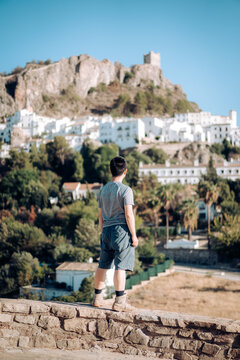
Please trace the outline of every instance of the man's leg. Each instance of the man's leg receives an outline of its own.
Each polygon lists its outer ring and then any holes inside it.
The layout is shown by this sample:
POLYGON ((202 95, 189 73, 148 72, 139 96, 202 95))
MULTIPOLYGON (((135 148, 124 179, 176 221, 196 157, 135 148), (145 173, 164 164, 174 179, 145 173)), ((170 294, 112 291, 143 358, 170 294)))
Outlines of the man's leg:
POLYGON ((104 269, 98 268, 95 275, 95 289, 102 290, 104 286, 106 275, 106 273, 108 269, 104 269))
POLYGON ((125 270, 115 270, 114 275, 114 286, 116 291, 124 291, 125 289, 126 279, 126 275, 125 270))
POLYGON ((98 268, 95 275, 95 292, 93 302, 93 306, 97 307, 101 307, 103 304, 103 299, 102 290, 104 286, 106 275, 106 273, 108 269, 104 269, 98 268))

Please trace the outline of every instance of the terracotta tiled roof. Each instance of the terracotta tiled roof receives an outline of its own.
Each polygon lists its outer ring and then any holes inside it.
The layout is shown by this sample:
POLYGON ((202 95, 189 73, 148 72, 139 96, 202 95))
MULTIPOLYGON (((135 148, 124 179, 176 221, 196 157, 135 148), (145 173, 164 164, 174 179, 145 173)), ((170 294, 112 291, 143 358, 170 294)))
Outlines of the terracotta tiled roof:
POLYGON ((102 184, 98 183, 95 183, 91 184, 81 184, 80 190, 97 190, 101 188, 102 186, 102 184))
POLYGON ((97 267, 98 267, 98 263, 90 263, 72 262, 64 262, 56 268, 56 270, 67 271, 96 271, 97 267))
POLYGON ((75 190, 80 183, 78 182, 70 182, 72 183, 68 182, 70 183, 64 183, 63 186, 65 189, 66 190, 75 190))

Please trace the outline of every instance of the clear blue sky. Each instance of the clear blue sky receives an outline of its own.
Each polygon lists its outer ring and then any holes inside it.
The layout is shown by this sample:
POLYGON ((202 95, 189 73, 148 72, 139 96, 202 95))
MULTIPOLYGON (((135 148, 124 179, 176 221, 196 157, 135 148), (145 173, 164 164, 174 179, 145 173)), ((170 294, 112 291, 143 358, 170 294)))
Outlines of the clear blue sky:
POLYGON ((164 76, 174 83, 181 84, 189 99, 198 103, 202 110, 225 116, 231 108, 237 110, 240 125, 240 0, 81 0, 0 0, 0 72, 9 72, 17 66, 24 66, 27 61, 36 60, 45 60, 49 58, 53 61, 66 57, 86 53, 100 60, 107 58, 112 61, 119 61, 125 66, 143 63, 143 54, 152 50, 161 54, 161 60, 164 76))

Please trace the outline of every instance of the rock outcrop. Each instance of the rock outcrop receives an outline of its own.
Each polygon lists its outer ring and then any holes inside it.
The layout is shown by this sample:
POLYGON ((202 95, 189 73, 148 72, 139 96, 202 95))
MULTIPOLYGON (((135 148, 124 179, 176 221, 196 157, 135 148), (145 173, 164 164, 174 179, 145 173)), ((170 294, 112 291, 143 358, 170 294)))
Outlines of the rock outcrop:
MULTIPOLYGON (((119 62, 113 63, 106 59, 99 61, 88 55, 81 55, 79 56, 72 56, 69 58, 62 58, 60 61, 46 65, 34 64, 28 63, 25 68, 18 73, 5 76, 0 75, 0 117, 1 117, 30 105, 34 111, 43 112, 44 96, 57 97, 64 93, 65 90, 71 88, 75 96, 84 101, 88 96, 88 93, 91 88, 96 88, 99 84, 103 83, 107 85, 114 82, 123 84, 126 71, 132 72, 132 76, 129 80, 128 87, 137 88, 153 84, 159 88, 164 93, 163 91, 178 92, 180 97, 186 98, 180 86, 171 84, 168 80, 163 77, 162 71, 159 67, 149 64, 135 65, 130 68, 124 68, 119 62)), ((84 106, 81 106, 78 110, 83 113, 84 106)), ((86 111, 88 109, 85 104, 86 111)))

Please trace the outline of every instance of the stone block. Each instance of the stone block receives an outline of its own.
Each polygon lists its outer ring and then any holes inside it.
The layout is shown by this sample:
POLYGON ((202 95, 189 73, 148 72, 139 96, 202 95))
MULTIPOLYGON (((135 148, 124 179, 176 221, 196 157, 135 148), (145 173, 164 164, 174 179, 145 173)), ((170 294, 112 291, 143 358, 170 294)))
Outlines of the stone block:
POLYGON ((213 337, 212 333, 206 332, 198 332, 197 330, 196 334, 197 338, 201 340, 204 340, 211 341, 213 337))
POLYGON ((135 316, 135 320, 139 321, 154 322, 159 322, 159 316, 158 316, 155 314, 151 312, 142 312, 136 315, 135 316))
POLYGON ((67 347, 67 339, 61 339, 57 340, 56 344, 57 348, 62 349, 66 349, 67 347))
POLYGON ((55 304, 51 307, 51 311, 55 316, 66 319, 71 319, 76 317, 76 311, 75 307, 71 306, 56 304, 55 304))
POLYGON ((34 345, 37 348, 56 348, 56 343, 53 336, 50 334, 40 334, 35 338, 34 345))
POLYGON ((112 312, 108 315, 108 319, 117 320, 117 321, 126 322, 130 322, 132 323, 134 319, 134 314, 130 312, 129 313, 125 312, 112 312))
POLYGON ((86 307, 81 307, 80 305, 77 309, 78 315, 80 317, 96 319, 106 319, 106 312, 104 312, 100 309, 94 309, 86 307))
POLYGON ((109 319, 109 324, 107 320, 101 320, 101 319, 97 321, 97 335, 106 340, 118 338, 123 336, 126 325, 121 324, 113 321, 113 320, 109 319))
POLYGON ((45 329, 58 328, 60 327, 60 322, 58 318, 53 316, 49 316, 41 315, 38 322, 38 326, 41 327, 45 329))
POLYGON ((202 349, 202 352, 205 354, 209 355, 214 356, 219 352, 221 348, 218 345, 214 344, 205 343, 202 349))
POLYGON ((233 322, 227 325, 224 330, 229 333, 238 333, 239 335, 240 331, 240 321, 233 321, 233 322))
POLYGON ((8 348, 9 344, 7 340, 2 338, 0 338, 0 349, 4 349, 8 348))
POLYGON ((165 348, 169 349, 171 345, 173 340, 172 339, 171 337, 155 337, 154 339, 150 341, 149 345, 152 347, 158 347, 165 348))
POLYGON ((192 330, 184 329, 180 329, 178 333, 179 336, 186 338, 192 338, 193 336, 194 331, 192 330))
POLYGON ((14 320, 19 323, 27 324, 31 325, 35 324, 36 320, 35 316, 31 315, 15 315, 15 316, 14 320))
POLYGON ((1 322, 4 323, 8 323, 12 321, 12 315, 8 314, 1 314, 0 312, 0 324, 1 322))
POLYGON ((125 328, 124 333, 123 335, 126 336, 133 330, 133 327, 129 325, 125 328))
POLYGON ((42 303, 34 302, 32 304, 31 302, 30 309, 30 313, 34 314, 35 313, 49 313, 50 309, 50 306, 47 305, 42 303))
POLYGON ((174 327, 178 327, 177 319, 170 316, 169 317, 165 316, 161 316, 160 319, 160 321, 163 326, 174 327))
POLYGON ((233 349, 231 350, 230 351, 230 355, 232 359, 237 359, 235 360, 240 359, 240 349, 233 349))
POLYGON ((118 348, 118 344, 116 343, 104 342, 104 344, 105 348, 116 349, 118 348))
POLYGON ((154 324, 152 324, 147 326, 147 330, 151 333, 159 335, 176 335, 178 330, 173 328, 162 327, 154 324))
POLYGON ((87 330, 92 333, 95 334, 96 332, 96 328, 97 324, 96 320, 94 320, 90 321, 87 325, 87 330))
POLYGON ((149 341, 149 336, 145 335, 141 329, 135 329, 137 330, 132 330, 128 336, 126 338, 127 341, 132 343, 134 344, 147 345, 149 341))
POLYGON ((67 342, 67 349, 72 350, 76 349, 80 349, 81 347, 81 341, 80 343, 79 339, 68 339, 67 342))
POLYGON ((29 341, 29 337, 25 336, 21 336, 19 337, 18 346, 24 348, 28 347, 29 341))
POLYGON ((0 334, 3 338, 7 338, 18 337, 19 335, 19 331, 18 331, 14 329, 6 329, 4 328, 0 330, 0 334))
POLYGON ((2 307, 2 312, 19 313, 29 314, 30 309, 30 305, 26 303, 15 302, 5 301, 7 302, 3 302, 2 307))
POLYGON ((64 330, 73 332, 77 332, 79 334, 85 334, 86 332, 86 321, 85 319, 75 318, 73 319, 65 319, 64 322, 64 330))
POLYGON ((129 346, 123 343, 122 343, 120 344, 119 345, 118 349, 121 353, 125 354, 130 355, 138 355, 138 349, 132 346, 129 346))
POLYGON ((172 346, 173 349, 184 350, 195 351, 201 346, 201 342, 194 340, 176 339, 174 339, 172 346))
POLYGON ((182 353, 175 353, 174 355, 174 359, 181 360, 192 360, 192 356, 189 354, 185 352, 180 352, 182 353))
POLYGON ((233 337, 226 335, 215 335, 213 341, 214 343, 218 344, 222 344, 231 345, 233 343, 234 339, 233 337))
POLYGON ((105 320, 101 319, 97 321, 97 335, 103 338, 107 338, 108 339, 109 337, 108 327, 109 325, 107 320, 105 320), (107 337, 106 336, 107 334, 107 337))
POLYGON ((186 324, 184 320, 182 319, 176 319, 176 320, 178 327, 183 328, 187 327, 186 326, 186 324))

